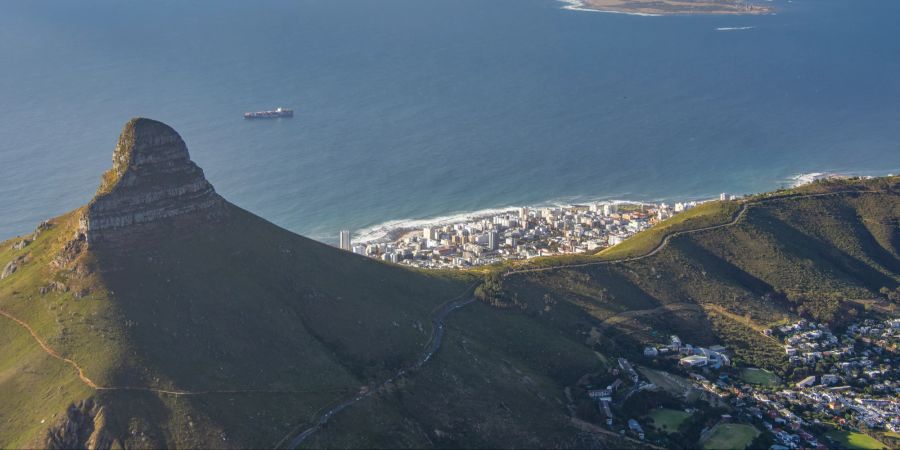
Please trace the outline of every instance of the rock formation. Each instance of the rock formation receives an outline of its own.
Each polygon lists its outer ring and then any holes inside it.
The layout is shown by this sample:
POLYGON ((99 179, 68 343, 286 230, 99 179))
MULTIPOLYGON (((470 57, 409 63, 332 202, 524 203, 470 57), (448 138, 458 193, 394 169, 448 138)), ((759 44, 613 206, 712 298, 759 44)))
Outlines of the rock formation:
POLYGON ((71 404, 66 411, 48 430, 41 447, 49 449, 78 449, 82 448, 99 449, 108 449, 114 446, 121 447, 121 443, 113 439, 106 431, 106 416, 103 408, 91 398, 71 404))
POLYGON ((178 133, 166 124, 145 118, 135 118, 126 123, 113 154, 113 167, 103 175, 100 188, 80 219, 77 241, 86 242, 89 247, 104 246, 115 248, 127 247, 172 233, 177 234, 223 217, 227 210, 225 201, 205 178, 202 170, 190 158, 187 147, 178 133))

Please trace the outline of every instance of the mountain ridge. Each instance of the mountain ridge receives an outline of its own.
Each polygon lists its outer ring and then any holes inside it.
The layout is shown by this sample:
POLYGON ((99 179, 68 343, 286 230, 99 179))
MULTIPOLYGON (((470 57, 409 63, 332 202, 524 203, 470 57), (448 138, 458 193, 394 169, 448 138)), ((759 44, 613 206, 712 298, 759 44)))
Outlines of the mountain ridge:
POLYGON ((101 433, 116 437, 108 442, 129 446, 247 446, 280 440, 284 427, 344 393, 354 391, 415 357, 429 337, 429 312, 439 303, 458 294, 466 285, 464 276, 439 276, 402 269, 333 248, 286 231, 221 199, 190 158, 182 139, 169 126, 147 119, 135 119, 126 123, 115 150, 113 168, 104 175, 97 195, 88 205, 46 222, 31 236, 0 243, 0 264, 13 267, 0 285, 0 309, 29 327, 25 334, 1 325, 25 357, 1 361, 0 373, 21 373, 23 361, 36 358, 53 370, 54 375, 39 375, 33 388, 12 387, 26 378, 0 376, 0 389, 10 400, 42 386, 70 386, 72 391, 50 395, 59 402, 34 411, 69 412, 44 435, 39 425, 19 423, 31 416, 2 417, 19 426, 0 426, 0 443, 14 447, 81 446, 101 433), (233 436, 210 438, 226 424, 245 423, 221 403, 229 395, 241 395, 258 414, 275 414, 281 425, 264 431, 242 426, 233 436), (172 436, 171 422, 205 424, 172 436), (53 353, 46 353, 25 343, 33 337, 53 353), (180 411, 195 418, 185 422, 172 415, 180 411), (103 417, 103 427, 92 425, 98 413, 103 417), (285 397, 272 403, 271 396, 285 397))
MULTIPOLYGON (((607 370, 611 356, 631 356, 654 337, 649 331, 676 333, 703 345, 723 340, 738 349, 737 360, 788 373, 773 348, 748 326, 773 317, 811 315, 838 320, 858 308, 844 296, 876 295, 880 286, 895 288, 900 278, 900 238, 897 234, 900 177, 822 182, 789 191, 754 196, 772 200, 738 211, 739 203, 716 203, 676 221, 668 221, 594 257, 551 258, 528 263, 539 270, 505 276, 497 294, 512 306, 500 310, 478 301, 437 322, 434 314, 480 279, 484 271, 416 271, 364 258, 291 233, 220 198, 190 158, 183 140, 170 126, 137 118, 125 125, 116 147, 112 169, 104 174, 97 196, 88 205, 40 224, 33 234, 0 243, 0 342, 0 399, 22 408, 0 408, 0 447, 132 447, 267 447, 290 441, 298 430, 311 429, 332 406, 372 391, 301 442, 308 447, 578 447, 586 425, 572 410, 580 408, 569 396, 586 374, 607 370), (415 373, 398 374, 428 352, 438 329, 444 342, 415 373), (603 261, 643 254, 639 260, 603 261), (594 265, 545 268, 583 263, 586 258, 594 265)), ((605 433, 592 434, 608 447, 632 447, 640 444, 605 433)))

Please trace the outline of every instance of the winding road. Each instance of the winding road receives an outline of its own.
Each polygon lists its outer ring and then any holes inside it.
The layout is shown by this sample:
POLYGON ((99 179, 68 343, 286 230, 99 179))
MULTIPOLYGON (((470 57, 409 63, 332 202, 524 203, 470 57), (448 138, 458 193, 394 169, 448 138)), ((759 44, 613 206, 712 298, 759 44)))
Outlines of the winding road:
POLYGON ((636 261, 651 257, 657 254, 667 246, 671 239, 682 235, 702 232, 729 227, 738 223, 746 214, 750 206, 781 200, 793 200, 853 193, 879 193, 883 191, 867 190, 844 190, 822 193, 794 195, 766 198, 742 202, 739 210, 730 221, 720 224, 697 228, 671 232, 665 235, 658 245, 647 253, 637 256, 581 263, 564 264, 544 267, 516 269, 504 273, 503 277, 519 274, 541 272, 563 269, 576 268, 620 263, 636 261))
MULTIPOLYGON (((441 346, 444 334, 444 321, 449 314, 474 302, 475 298, 470 295, 474 285, 467 288, 465 292, 437 307, 432 319, 433 328, 431 337, 424 347, 423 352, 416 361, 389 378, 375 385, 366 392, 345 400, 321 414, 313 425, 292 438, 296 431, 290 433, 275 446, 282 447, 283 442, 288 441, 287 448, 294 449, 329 422, 331 418, 342 411, 382 390, 389 384, 408 373, 421 369, 441 346)), ((830 192, 766 198, 743 202, 739 210, 729 222, 693 229, 670 232, 665 235, 658 245, 646 254, 624 258, 533 268, 524 268, 505 272, 502 276, 507 277, 514 275, 637 261, 654 256, 665 248, 674 237, 733 226, 743 218, 750 206, 775 201, 830 196, 852 193, 877 193, 883 191, 865 190, 846 190, 830 192)), ((79 379, 90 388, 100 391, 142 391, 175 396, 188 396, 210 394, 271 393, 299 393, 322 392, 322 388, 300 391, 270 390, 249 389, 243 390, 215 390, 193 391, 160 389, 148 387, 116 386, 110 387, 98 385, 85 375, 85 371, 73 360, 62 356, 49 346, 27 323, 0 308, 0 314, 26 329, 43 350, 49 355, 73 367, 77 372, 79 379)))
MULTIPOLYGON (((672 238, 687 234, 703 232, 733 226, 742 220, 750 206, 776 201, 789 200, 839 195, 850 193, 876 193, 882 191, 862 190, 844 190, 822 193, 794 195, 766 198, 742 202, 740 208, 731 220, 724 223, 697 228, 671 232, 666 234, 657 246, 645 254, 638 256, 581 263, 564 264, 553 266, 534 268, 524 268, 505 272, 501 276, 506 277, 519 274, 542 272, 554 270, 613 264, 642 260, 656 255, 668 245, 672 238)), ((407 369, 402 369, 394 376, 378 384, 375 388, 353 398, 346 400, 322 414, 314 425, 290 440, 286 448, 295 449, 310 436, 322 428, 336 414, 379 391, 395 379, 405 375, 409 371, 418 370, 429 361, 435 352, 440 348, 444 332, 443 322, 450 313, 475 301, 473 297, 463 301, 455 300, 448 301, 440 308, 432 319, 434 326, 432 338, 426 346, 421 356, 407 369)), ((280 447, 286 438, 275 447, 280 447)))
MULTIPOLYGON (((98 385, 85 375, 84 369, 76 362, 59 354, 42 339, 30 325, 0 308, 0 315, 8 318, 27 330, 43 351, 53 358, 63 362, 74 368, 81 382, 90 388, 99 391, 123 391, 148 392, 165 395, 177 396, 193 396, 211 394, 299 394, 323 392, 323 389, 289 390, 245 389, 223 390, 206 390, 196 391, 165 389, 139 386, 106 386, 98 385)), ((345 388, 328 389, 334 392, 346 391, 345 388)))
MULTIPOLYGON (((431 337, 425 346, 422 353, 416 361, 405 368, 399 370, 392 376, 372 387, 364 393, 343 401, 320 415, 313 425, 289 441, 285 448, 295 449, 310 436, 327 424, 331 418, 340 412, 358 402, 365 399, 382 390, 395 380, 420 369, 426 364, 441 346, 444 334, 444 320, 451 312, 474 302, 476 298, 467 296, 474 286, 467 287, 465 292, 459 296, 446 302, 438 307, 432 319, 433 328, 431 337)), ((275 447, 280 448, 285 439, 275 447)))

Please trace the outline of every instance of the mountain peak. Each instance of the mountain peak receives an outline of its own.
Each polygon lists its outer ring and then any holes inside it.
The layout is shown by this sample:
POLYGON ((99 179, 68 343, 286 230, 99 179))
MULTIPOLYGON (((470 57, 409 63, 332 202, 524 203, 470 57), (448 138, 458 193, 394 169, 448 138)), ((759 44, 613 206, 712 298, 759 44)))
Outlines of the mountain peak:
POLYGON ((104 175, 97 195, 102 195, 108 193, 121 183, 132 184, 147 179, 147 175, 151 176, 163 166, 184 170, 193 166, 186 145, 179 134, 171 127, 161 122, 145 118, 134 118, 126 123, 113 153, 113 167, 104 175))
POLYGON ((187 146, 179 134, 171 127, 161 122, 145 118, 134 118, 125 124, 113 154, 113 167, 103 175, 97 194, 88 205, 80 222, 79 231, 89 245, 106 243, 119 244, 132 244, 149 237, 165 235, 165 230, 177 227, 179 232, 224 215, 225 202, 206 179, 201 168, 191 161, 187 146))

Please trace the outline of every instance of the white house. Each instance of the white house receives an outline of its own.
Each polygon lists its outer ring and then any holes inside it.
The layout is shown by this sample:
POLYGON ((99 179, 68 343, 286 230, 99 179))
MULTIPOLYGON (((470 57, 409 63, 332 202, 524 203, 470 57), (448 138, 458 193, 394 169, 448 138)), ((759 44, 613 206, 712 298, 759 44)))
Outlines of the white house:
POLYGON ((796 384, 796 387, 800 388, 804 388, 809 387, 815 385, 816 381, 816 376, 808 376, 796 384))

